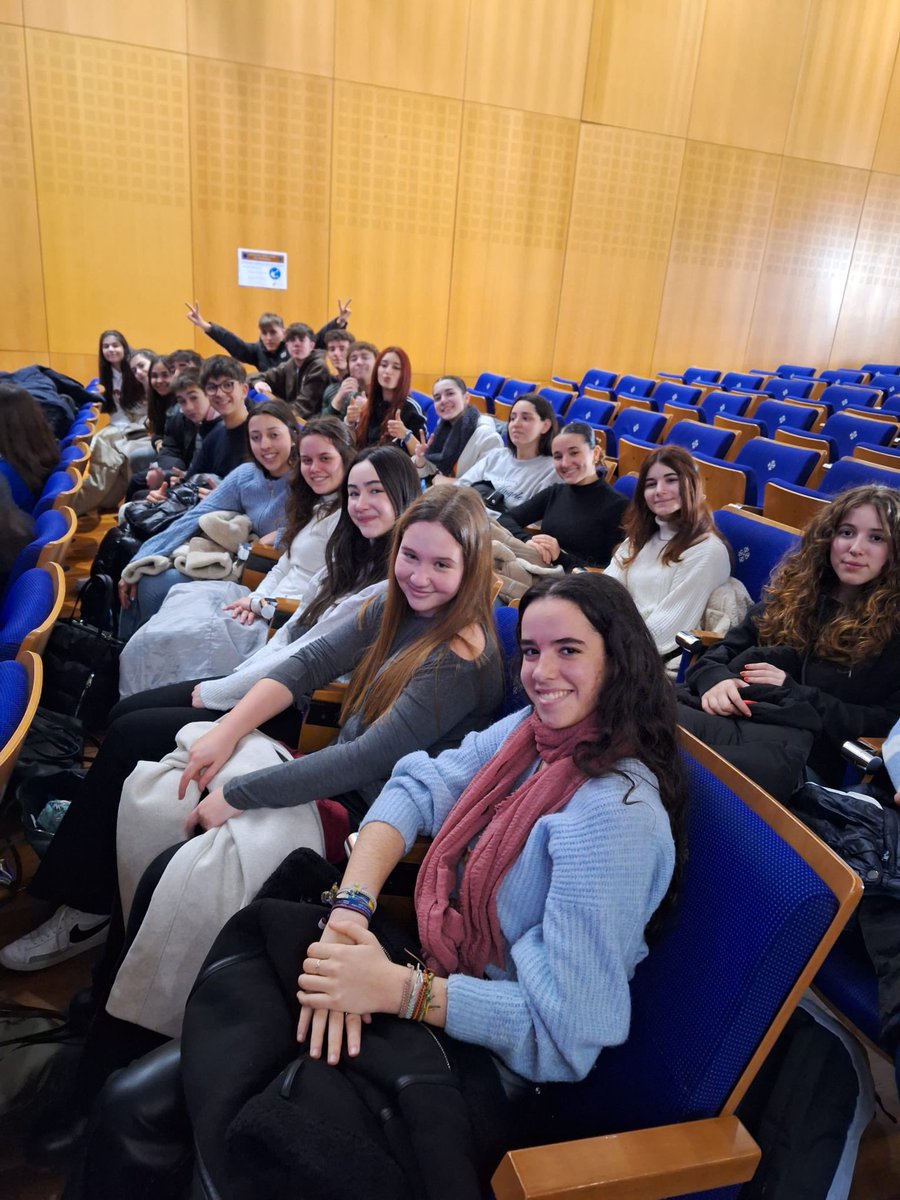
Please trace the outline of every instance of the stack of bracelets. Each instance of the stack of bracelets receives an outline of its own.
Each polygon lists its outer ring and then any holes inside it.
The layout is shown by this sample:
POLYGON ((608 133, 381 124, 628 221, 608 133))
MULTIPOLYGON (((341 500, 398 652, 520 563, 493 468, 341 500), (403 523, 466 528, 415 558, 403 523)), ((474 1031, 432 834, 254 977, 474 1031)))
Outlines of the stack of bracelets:
MULTIPOLYGON (((321 894, 322 903, 334 909, 346 909, 364 915, 369 922, 377 909, 377 901, 364 890, 355 885, 340 889, 336 883, 327 891, 321 894)), ((320 928, 324 928, 326 921, 320 922, 320 928)))
POLYGON ((426 969, 420 964, 411 964, 406 965, 408 973, 397 1014, 400 1018, 419 1021, 424 1021, 431 1005, 431 998, 434 975, 433 971, 426 969))

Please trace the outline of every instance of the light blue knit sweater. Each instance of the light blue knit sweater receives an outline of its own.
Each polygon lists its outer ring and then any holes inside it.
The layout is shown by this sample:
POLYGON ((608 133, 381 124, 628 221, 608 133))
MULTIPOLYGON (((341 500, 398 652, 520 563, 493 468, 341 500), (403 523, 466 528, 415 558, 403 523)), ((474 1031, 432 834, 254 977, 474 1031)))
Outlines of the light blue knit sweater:
POLYGON ((250 517, 253 530, 261 536, 283 526, 285 518, 285 504, 291 476, 290 472, 278 479, 267 478, 255 463, 244 463, 232 470, 213 491, 198 504, 180 517, 170 526, 141 545, 134 557, 141 558, 151 555, 171 555, 174 550, 198 532, 198 518, 206 512, 226 511, 243 513, 250 517))
MULTIPOLYGON (((539 819, 499 890, 497 909, 508 952, 504 971, 490 966, 483 980, 455 974, 448 981, 447 1031, 457 1038, 488 1047, 516 1073, 534 1081, 575 1081, 586 1076, 603 1047, 624 1042, 630 1023, 629 978, 648 951, 642 932, 667 890, 674 867, 674 845, 668 817, 660 801, 654 775, 634 759, 620 761, 617 774, 586 780, 561 812, 539 819), (635 786, 626 802, 622 801, 633 780, 635 786)), ((363 823, 383 821, 398 829, 409 849, 418 835, 434 836, 472 777, 531 709, 513 714, 485 730, 468 735, 460 746, 433 759, 421 751, 402 758, 363 823)))

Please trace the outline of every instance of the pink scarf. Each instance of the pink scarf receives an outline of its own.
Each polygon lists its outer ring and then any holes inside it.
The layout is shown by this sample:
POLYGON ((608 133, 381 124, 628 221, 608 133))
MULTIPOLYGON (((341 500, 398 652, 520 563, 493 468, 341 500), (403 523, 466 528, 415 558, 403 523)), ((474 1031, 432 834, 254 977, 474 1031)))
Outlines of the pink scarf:
POLYGON ((533 714, 521 723, 471 781, 454 806, 423 860, 415 891, 415 905, 423 952, 429 967, 443 977, 457 971, 480 978, 489 962, 502 967, 505 959, 504 942, 497 916, 496 901, 500 883, 519 855, 538 818, 561 810, 586 778, 571 760, 578 743, 596 740, 597 718, 594 712, 574 726, 558 730, 548 728, 533 714), (459 862, 475 838, 477 842, 464 867, 456 908, 449 899, 457 887, 459 862), (524 769, 539 756, 545 766, 529 776, 515 791, 511 790, 524 769))

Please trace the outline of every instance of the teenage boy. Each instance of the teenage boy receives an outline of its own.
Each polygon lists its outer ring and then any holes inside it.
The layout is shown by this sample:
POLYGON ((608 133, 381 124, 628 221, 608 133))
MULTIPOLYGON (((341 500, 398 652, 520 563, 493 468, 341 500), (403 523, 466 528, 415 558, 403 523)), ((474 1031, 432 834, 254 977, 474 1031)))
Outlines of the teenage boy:
POLYGON ((332 415, 344 420, 348 403, 361 393, 367 393, 378 350, 371 342, 356 341, 349 347, 347 376, 342 380, 333 382, 326 390, 321 415, 332 415))
MULTIPOLYGON (((299 419, 306 420, 320 413, 325 389, 331 381, 323 352, 315 349, 315 333, 308 325, 297 322, 288 326, 285 332, 285 340, 289 355, 288 361, 264 373, 264 382, 274 395, 288 402, 299 419)), ((257 390, 261 390, 262 382, 257 385, 257 390)))
POLYGON ((223 327, 203 319, 199 309, 199 302, 195 300, 193 304, 187 303, 188 319, 238 360, 250 364, 258 371, 266 371, 288 360, 288 352, 284 340, 284 326, 282 318, 277 314, 270 312, 261 313, 258 323, 259 341, 249 343, 223 327))
POLYGON ((333 379, 340 382, 348 375, 348 356, 351 345, 356 341, 352 333, 344 329, 335 327, 328 330, 324 336, 324 351, 333 379))
POLYGON ((171 389, 176 398, 176 406, 167 417, 164 436, 157 460, 157 467, 165 478, 183 476, 190 473, 190 465, 205 439, 218 425, 221 418, 200 384, 199 370, 185 370, 174 378, 171 389))
POLYGON ((249 415, 246 402, 248 391, 244 369, 236 360, 223 355, 210 357, 204 363, 200 373, 199 383, 210 405, 221 418, 203 440, 199 449, 194 455, 188 469, 190 474, 213 474, 223 477, 250 457, 244 427, 249 415))

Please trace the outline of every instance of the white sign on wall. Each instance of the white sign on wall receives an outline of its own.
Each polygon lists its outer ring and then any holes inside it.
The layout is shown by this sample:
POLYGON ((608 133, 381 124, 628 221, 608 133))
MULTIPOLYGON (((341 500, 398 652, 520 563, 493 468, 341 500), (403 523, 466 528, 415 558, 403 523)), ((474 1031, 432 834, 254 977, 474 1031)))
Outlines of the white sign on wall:
POLYGON ((238 248, 238 286, 281 290, 287 290, 287 252, 238 248))

